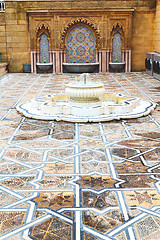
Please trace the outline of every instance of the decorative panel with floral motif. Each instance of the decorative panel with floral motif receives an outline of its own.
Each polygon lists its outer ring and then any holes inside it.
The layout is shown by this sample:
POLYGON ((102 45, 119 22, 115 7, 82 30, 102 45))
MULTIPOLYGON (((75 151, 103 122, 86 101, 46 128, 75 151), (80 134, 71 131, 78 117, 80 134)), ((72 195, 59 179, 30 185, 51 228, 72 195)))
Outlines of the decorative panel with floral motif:
POLYGON ((113 35, 112 50, 112 62, 122 62, 122 43, 121 34, 118 32, 113 35))
POLYGON ((44 33, 43 32, 40 36, 39 46, 40 50, 39 48, 40 52, 40 63, 48 63, 50 62, 49 51, 49 43, 48 36, 44 33))
POLYGON ((71 29, 66 38, 66 44, 67 48, 66 55, 66 62, 69 63, 92 63, 96 62, 95 43, 95 37, 93 33, 88 27, 81 25, 77 25, 77 26, 71 29))

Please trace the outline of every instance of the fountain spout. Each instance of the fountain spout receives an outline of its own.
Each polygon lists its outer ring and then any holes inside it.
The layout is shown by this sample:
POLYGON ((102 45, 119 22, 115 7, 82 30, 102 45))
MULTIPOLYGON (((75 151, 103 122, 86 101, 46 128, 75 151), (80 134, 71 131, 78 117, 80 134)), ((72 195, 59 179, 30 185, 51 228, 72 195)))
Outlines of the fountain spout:
POLYGON ((80 81, 82 84, 86 84, 90 82, 91 82, 90 76, 89 73, 84 73, 80 75, 80 81))
POLYGON ((86 74, 84 74, 84 84, 86 84, 86 74))

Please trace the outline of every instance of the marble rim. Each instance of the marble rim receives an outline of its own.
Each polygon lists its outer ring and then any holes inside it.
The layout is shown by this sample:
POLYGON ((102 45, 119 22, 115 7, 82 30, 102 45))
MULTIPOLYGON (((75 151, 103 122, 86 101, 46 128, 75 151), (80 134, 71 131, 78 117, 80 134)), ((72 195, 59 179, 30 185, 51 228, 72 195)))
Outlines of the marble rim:
POLYGON ((53 65, 53 63, 36 63, 37 66, 42 66, 47 65, 48 66, 53 65))
POLYGON ((94 62, 96 63, 62 63, 62 65, 66 66, 64 65, 68 66, 72 66, 70 65, 76 66, 76 65, 80 66, 80 65, 84 66, 89 65, 87 66, 92 65, 99 65, 99 62, 94 62))
POLYGON ((88 89, 95 88, 102 88, 105 86, 101 83, 97 82, 93 82, 89 84, 89 83, 80 84, 80 82, 75 82, 67 84, 66 83, 66 87, 71 88, 75 88, 73 89, 77 88, 75 89, 83 88, 85 89, 90 88, 88 89))
POLYGON ((125 62, 109 62, 109 65, 117 65, 115 64, 120 65, 125 65, 127 63, 125 62))
POLYGON ((114 114, 116 113, 108 114, 104 114, 92 117, 83 117, 72 115, 54 114, 48 115, 50 114, 45 114, 38 110, 32 107, 32 103, 31 101, 21 104, 16 107, 17 111, 29 118, 31 118, 41 120, 54 120, 58 121, 77 122, 81 122, 85 123, 90 122, 100 122, 117 120, 126 119, 134 119, 149 115, 151 111, 153 111, 156 106, 156 104, 155 103, 150 101, 140 100, 141 105, 135 112, 135 110, 130 113, 124 113, 114 114))

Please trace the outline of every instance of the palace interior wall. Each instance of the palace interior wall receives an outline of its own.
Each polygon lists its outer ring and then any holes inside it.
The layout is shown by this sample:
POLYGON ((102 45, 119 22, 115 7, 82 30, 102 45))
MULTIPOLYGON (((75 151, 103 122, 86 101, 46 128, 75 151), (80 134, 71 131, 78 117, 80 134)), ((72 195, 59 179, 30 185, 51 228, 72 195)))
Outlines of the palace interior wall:
POLYGON ((98 1, 94 0, 90 1, 59 1, 16 1, 6 0, 6 8, 5 13, 0 12, 0 52, 2 52, 2 61, 8 61, 9 65, 9 72, 23 72, 23 64, 30 64, 30 50, 36 50, 35 42, 33 38, 36 37, 36 23, 46 21, 52 26, 51 32, 52 38, 52 50, 57 50, 61 48, 60 44, 63 31, 66 26, 73 20, 79 16, 86 19, 90 22, 93 22, 99 32, 101 40, 101 49, 110 49, 110 35, 111 29, 110 22, 110 17, 112 13, 107 11, 113 9, 133 9, 132 18, 129 15, 127 20, 126 13, 118 15, 118 11, 113 18, 118 20, 122 23, 127 39, 131 39, 129 41, 125 46, 132 49, 132 71, 137 71, 144 70, 145 54, 147 52, 156 50, 157 52, 160 47, 160 34, 158 35, 160 31, 160 1, 156 1, 158 2, 157 8, 155 8, 155 1, 149 0, 133 1, 135 0, 117 1, 114 0, 110 1, 102 0, 98 1), (33 14, 30 19, 30 12, 35 11, 33 12, 45 10, 44 16, 33 14), (131 24, 129 33, 126 28, 128 24, 131 24), (102 11, 95 14, 94 10, 102 11), (50 18, 51 11, 53 11, 52 16, 50 18), (63 12, 65 11, 66 11, 66 16, 63 12), (35 31, 35 35, 33 34, 33 30, 35 31), (38 15, 38 21, 36 19, 38 15))

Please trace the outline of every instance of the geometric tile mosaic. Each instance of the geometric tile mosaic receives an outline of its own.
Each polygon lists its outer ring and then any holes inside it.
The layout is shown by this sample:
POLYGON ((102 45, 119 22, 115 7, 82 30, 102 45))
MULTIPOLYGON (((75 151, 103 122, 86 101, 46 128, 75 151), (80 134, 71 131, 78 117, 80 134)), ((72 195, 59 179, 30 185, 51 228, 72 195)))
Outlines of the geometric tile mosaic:
POLYGON ((83 25, 77 25, 68 32, 66 39, 66 48, 67 46, 66 53, 66 62, 69 63, 93 63, 96 61, 95 42, 95 36, 91 29, 83 25))
MULTIPOLYGON (((8 74, 0 78, 0 188, 0 239, 15 240, 25 239, 50 240, 95 240, 99 239, 114 240, 158 240, 160 235, 160 105, 149 115, 141 118, 99 123, 74 123, 50 121, 40 121, 26 118, 18 113, 15 109, 16 105, 27 101, 33 98, 64 91, 65 83, 74 79, 75 75, 68 74, 50 75, 8 74)), ((116 91, 125 95, 140 97, 145 100, 150 100, 158 104, 160 102, 159 81, 143 73, 129 73, 115 74, 108 73, 104 74, 90 74, 93 80, 98 79, 103 82, 107 91, 112 93, 116 91)))
POLYGON ((48 36, 44 33, 43 32, 40 36, 39 45, 40 59, 40 63, 48 63, 50 62, 49 51, 49 43, 48 36))
POLYGON ((117 32, 113 35, 112 46, 112 62, 122 62, 122 43, 121 34, 118 32, 117 32))

